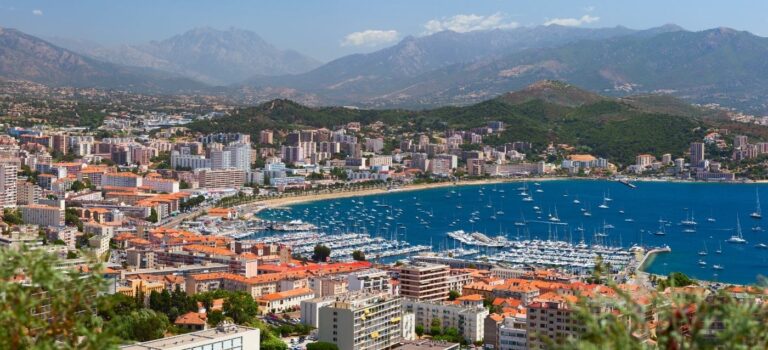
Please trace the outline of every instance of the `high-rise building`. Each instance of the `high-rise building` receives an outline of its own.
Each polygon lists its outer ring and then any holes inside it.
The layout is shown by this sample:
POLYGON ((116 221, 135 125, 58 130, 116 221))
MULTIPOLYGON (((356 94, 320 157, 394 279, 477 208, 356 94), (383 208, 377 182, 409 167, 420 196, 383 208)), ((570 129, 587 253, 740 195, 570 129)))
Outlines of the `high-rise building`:
POLYGON ((19 165, 19 160, 14 158, 7 158, 5 159, 0 159, 0 189, 3 193, 0 193, 0 205, 4 208, 16 207, 17 198, 17 181, 19 165))
POLYGON ((455 328, 463 338, 469 342, 483 341, 485 321, 485 319, 489 312, 482 304, 482 299, 478 294, 479 300, 479 304, 471 305, 455 304, 451 302, 429 301, 419 301, 406 298, 403 301, 404 309, 408 312, 415 314, 415 325, 421 325, 428 330, 430 326, 435 319, 439 320, 442 328, 455 328))
POLYGON ((239 188, 243 186, 245 182, 245 171, 234 168, 230 168, 226 169, 201 169, 195 172, 198 178, 199 187, 204 188, 239 188))
POLYGON ((389 348, 399 343, 403 338, 403 320, 402 299, 385 293, 368 294, 364 293, 352 293, 338 299, 334 302, 319 309, 319 319, 323 321, 319 323, 318 334, 319 340, 336 344, 340 350, 375 350, 389 348))
POLYGON ((748 145, 748 137, 744 135, 736 135, 734 138, 734 148, 736 149, 740 149, 748 145))
POLYGON ((698 142, 693 142, 690 146, 690 163, 691 167, 697 167, 705 158, 705 147, 704 143, 698 142))
POLYGON ((45 227, 59 227, 64 226, 65 215, 64 208, 57 206, 50 206, 33 204, 20 207, 23 223, 38 225, 45 227))
POLYGON ((259 143, 262 144, 273 144, 274 142, 274 135, 273 131, 269 130, 261 130, 259 136, 259 143))
POLYGON ((556 301, 535 301, 527 306, 527 322, 528 349, 547 349, 547 340, 555 341, 569 337, 577 337, 586 330, 586 326, 578 319, 577 311, 571 308, 567 301, 561 300, 556 301))
POLYGON ((415 264, 404 265, 399 268, 399 278, 401 291, 401 295, 417 300, 444 300, 448 298, 448 277, 450 270, 448 266, 439 264, 421 263, 413 263, 415 264))
POLYGON ((251 149, 250 144, 238 143, 234 143, 225 147, 224 151, 229 153, 229 163, 227 167, 240 169, 246 171, 250 170, 251 166, 251 149))

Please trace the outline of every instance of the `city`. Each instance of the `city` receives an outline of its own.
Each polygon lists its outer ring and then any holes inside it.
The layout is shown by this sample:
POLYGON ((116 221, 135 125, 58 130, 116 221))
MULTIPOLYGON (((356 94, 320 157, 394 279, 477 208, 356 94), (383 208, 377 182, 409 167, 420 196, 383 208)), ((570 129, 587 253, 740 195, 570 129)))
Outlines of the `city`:
MULTIPOLYGON (((605 67, 598 74, 611 81, 611 88, 599 88, 566 70, 565 56, 548 59, 549 50, 633 44, 654 38, 703 33, 708 44, 734 34, 728 27, 693 33, 672 24, 640 30, 589 26, 600 19, 584 6, 584 18, 551 18, 536 26, 513 25, 502 13, 434 18, 417 37, 379 31, 350 33, 334 51, 317 50, 328 64, 294 51, 251 43, 263 57, 243 63, 233 51, 192 64, 185 46, 193 36, 205 44, 226 37, 241 46, 256 34, 245 30, 198 28, 162 42, 93 50, 51 33, 40 39, 16 29, 0 29, 0 57, 8 61, 24 56, 31 68, 0 64, 0 203, 3 207, 0 240, 0 348, 56 348, 147 350, 184 349, 315 349, 362 350, 755 348, 768 347, 768 286, 763 276, 768 266, 768 237, 761 224, 768 172, 768 119, 759 90, 707 90, 635 81, 605 67), (366 60, 399 45, 442 36, 462 36, 451 43, 460 51, 477 50, 477 55, 415 74, 366 60), (503 84, 476 72, 462 76, 455 66, 483 67, 501 55, 514 55, 514 65, 493 73, 503 84), (39 52, 79 62, 57 73, 39 52), (332 81, 311 82, 346 64, 332 81), (490 35, 511 35, 493 45, 484 42, 490 35), (361 43, 372 34, 381 41, 371 47, 361 43), (349 77, 364 66, 372 75, 349 77), (543 57, 543 62, 526 64, 531 55, 543 57), (392 76, 381 81, 377 68, 392 76), (171 40, 175 49, 158 48, 171 40)), ((48 9, 33 9, 32 18, 48 17, 48 9)), ((51 26, 18 22, 20 28, 51 26)))

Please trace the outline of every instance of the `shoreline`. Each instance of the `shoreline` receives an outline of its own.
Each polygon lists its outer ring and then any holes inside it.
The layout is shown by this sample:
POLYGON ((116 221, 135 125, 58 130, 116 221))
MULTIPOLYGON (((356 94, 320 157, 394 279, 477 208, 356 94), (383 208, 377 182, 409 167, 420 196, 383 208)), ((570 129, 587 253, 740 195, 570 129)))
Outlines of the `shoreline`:
POLYGON ((455 186, 474 186, 531 181, 535 182, 540 181, 556 181, 569 180, 572 178, 562 177, 543 177, 541 178, 507 179, 501 178, 497 179, 477 180, 454 182, 444 182, 412 185, 408 185, 390 190, 380 188, 343 192, 325 193, 283 198, 269 199, 257 202, 244 204, 235 208, 239 210, 251 210, 255 213, 268 208, 274 208, 319 201, 341 198, 345 198, 402 192, 418 191, 455 186))

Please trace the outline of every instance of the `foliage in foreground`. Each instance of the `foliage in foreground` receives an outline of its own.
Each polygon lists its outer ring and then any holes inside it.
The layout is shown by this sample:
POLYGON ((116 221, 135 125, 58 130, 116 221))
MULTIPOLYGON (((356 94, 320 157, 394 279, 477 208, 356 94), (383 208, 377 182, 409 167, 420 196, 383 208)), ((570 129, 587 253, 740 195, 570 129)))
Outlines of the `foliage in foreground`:
POLYGON ((56 268, 56 258, 39 251, 20 251, 9 249, 0 249, 0 349, 106 349, 116 347, 118 339, 101 330, 103 323, 94 311, 95 296, 102 290, 103 281, 98 274, 82 274, 73 270, 64 270, 56 268), (47 308, 49 312, 47 317, 36 314, 47 308), (28 283, 19 283, 22 278, 28 283))
MULTIPOLYGON (((586 332, 578 339, 560 339, 556 341, 549 340, 551 349, 643 349, 768 349, 768 305, 764 302, 765 294, 732 294, 722 291, 707 295, 702 293, 675 291, 674 281, 670 281, 673 286, 664 293, 654 293, 642 306, 629 294, 613 286, 617 296, 613 298, 583 299, 574 305, 577 313, 577 323, 582 324, 586 327, 586 332), (650 309, 658 312, 658 319, 648 319, 650 309)), ((753 291, 764 290, 756 287, 753 291)))

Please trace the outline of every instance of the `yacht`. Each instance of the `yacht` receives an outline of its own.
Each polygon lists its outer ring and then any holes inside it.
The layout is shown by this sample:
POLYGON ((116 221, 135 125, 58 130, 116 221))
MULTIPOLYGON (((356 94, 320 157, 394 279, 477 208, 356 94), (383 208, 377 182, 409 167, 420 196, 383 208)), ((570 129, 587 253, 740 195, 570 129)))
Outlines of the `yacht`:
POLYGON ((605 197, 601 205, 597 206, 602 209, 607 209, 610 207, 607 205, 607 201, 605 197))
POLYGON ((704 243, 704 249, 698 252, 698 255, 703 256, 704 256, 708 255, 708 251, 706 245, 706 240, 704 243))
POLYGON ((692 211, 690 215, 686 215, 686 218, 683 220, 681 220, 680 224, 684 226, 696 226, 697 224, 697 223, 694 218, 692 211))
POLYGON ((755 219, 761 219, 762 217, 759 198, 759 193, 756 187, 756 207, 755 211, 750 214, 750 218, 751 217, 755 219))
POLYGON ((699 265, 701 266, 705 266, 708 264, 705 261, 700 259, 698 262, 699 265))
POLYGON ((767 245, 764 243, 760 243, 755 246, 755 247, 759 249, 768 249, 768 245, 767 245))
POLYGON ((715 264, 714 266, 713 264, 713 269, 718 270, 722 270, 725 268, 721 265, 715 264))
POLYGON ((526 196, 528 197, 524 197, 522 200, 522 201, 527 202, 532 202, 533 200, 534 199, 530 196, 526 196))
POLYGON ((607 195, 604 195, 604 201, 609 202, 613 200, 610 196, 610 190, 608 190, 607 195))
POLYGON ((726 241, 730 243, 743 244, 747 243, 747 242, 743 237, 742 233, 739 218, 737 214, 737 232, 736 234, 731 236, 731 237, 726 241))
POLYGON ((574 204, 579 204, 581 203, 579 199, 578 200, 578 196, 576 196, 576 197, 573 201, 574 204))
POLYGON ((719 243, 719 247, 715 252, 718 254, 722 254, 722 245, 723 244, 719 243))
POLYGON ((662 223, 661 225, 660 223, 659 228, 654 234, 658 236, 662 236, 666 235, 665 227, 662 223))

